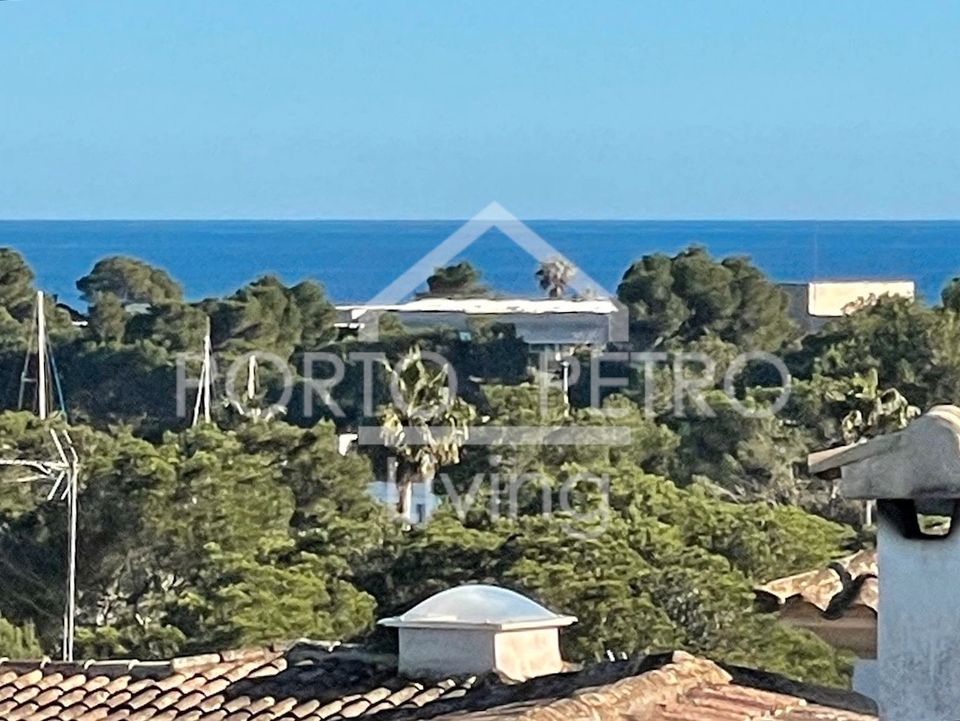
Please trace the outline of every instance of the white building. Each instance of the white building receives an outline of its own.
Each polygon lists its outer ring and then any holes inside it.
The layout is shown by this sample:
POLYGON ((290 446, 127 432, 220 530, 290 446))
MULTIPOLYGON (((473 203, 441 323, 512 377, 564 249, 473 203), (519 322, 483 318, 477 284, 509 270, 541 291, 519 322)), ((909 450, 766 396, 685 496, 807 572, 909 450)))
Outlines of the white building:
MULTIPOLYGON (((414 525, 426 522, 439 505, 440 500, 432 491, 431 484, 421 483, 414 483, 411 487, 410 505, 407 511, 405 520, 409 523, 414 525)), ((380 502, 396 509, 399 499, 398 485, 392 481, 372 481, 367 484, 368 493, 380 502)))
POLYGON ((338 328, 360 331, 369 323, 374 322, 378 314, 391 313, 404 325, 411 328, 446 327, 469 333, 471 320, 482 320, 513 325, 518 336, 531 346, 554 347, 605 346, 615 335, 614 329, 619 306, 611 299, 584 299, 460 298, 423 298, 397 304, 336 306, 338 328))
POLYGON ((884 295, 912 299, 916 297, 915 283, 909 280, 875 281, 852 280, 848 281, 818 281, 807 283, 780 283, 780 287, 786 292, 790 299, 788 311, 792 318, 799 323, 804 330, 813 332, 829 320, 849 314, 861 308, 872 304, 884 295))

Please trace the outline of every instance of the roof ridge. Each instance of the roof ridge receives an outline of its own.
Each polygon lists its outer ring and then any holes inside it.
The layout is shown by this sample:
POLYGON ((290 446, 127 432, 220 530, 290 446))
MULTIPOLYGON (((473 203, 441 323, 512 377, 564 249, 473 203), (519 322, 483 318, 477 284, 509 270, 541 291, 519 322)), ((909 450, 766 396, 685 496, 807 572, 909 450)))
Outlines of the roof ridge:
POLYGON ((717 664, 707 659, 695 656, 683 651, 675 651, 671 656, 669 662, 657 668, 607 684, 579 689, 570 697, 556 700, 548 704, 530 709, 517 717, 517 721, 567 721, 571 719, 594 719, 605 718, 605 710, 613 708, 617 709, 617 718, 631 717, 644 718, 655 708, 674 702, 694 688, 705 685, 725 685, 730 683, 732 676, 717 664))
POLYGON ((58 661, 46 656, 39 659, 18 660, 0 657, 0 671, 15 671, 21 673, 39 670, 45 673, 100 675, 111 677, 126 675, 157 678, 180 672, 197 670, 221 663, 239 663, 273 659, 283 655, 288 645, 271 644, 265 646, 247 647, 217 652, 179 656, 157 660, 142 660, 135 658, 97 659, 80 659, 73 661, 58 661))
POLYGON ((846 589, 855 581, 861 578, 876 577, 876 565, 877 561, 875 549, 866 548, 832 561, 824 567, 810 570, 782 577, 754 586, 755 595, 766 597, 780 606, 794 598, 799 597, 816 606, 821 612, 826 611, 830 599, 816 598, 817 593, 828 584, 836 587, 835 593, 831 594, 830 598, 846 589))

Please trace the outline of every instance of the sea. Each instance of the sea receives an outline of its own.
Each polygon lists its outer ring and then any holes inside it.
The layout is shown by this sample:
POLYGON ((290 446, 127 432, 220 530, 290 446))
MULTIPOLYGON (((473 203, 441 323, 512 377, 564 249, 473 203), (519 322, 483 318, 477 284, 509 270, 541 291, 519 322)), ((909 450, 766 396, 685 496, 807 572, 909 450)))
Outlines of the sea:
MULTIPOLYGON (((261 220, 189 221, 0 221, 0 247, 13 247, 25 257, 36 274, 38 287, 72 305, 80 305, 75 281, 89 272, 98 259, 115 254, 135 257, 166 269, 184 288, 187 299, 222 296, 263 275, 273 274, 290 284, 307 278, 322 283, 329 298, 336 303, 361 303, 368 300, 458 229, 462 222, 447 220, 405 221, 283 221, 261 220)), ((775 282, 853 279, 913 280, 925 302, 936 303, 944 283, 960 273, 960 221, 573 221, 537 220, 526 224, 557 251, 612 294, 628 266, 645 254, 657 252, 672 254, 692 245, 703 245, 714 257, 747 256, 775 282)), ((458 255, 481 270, 483 283, 503 294, 536 297, 535 261, 497 229, 491 229, 458 255)))

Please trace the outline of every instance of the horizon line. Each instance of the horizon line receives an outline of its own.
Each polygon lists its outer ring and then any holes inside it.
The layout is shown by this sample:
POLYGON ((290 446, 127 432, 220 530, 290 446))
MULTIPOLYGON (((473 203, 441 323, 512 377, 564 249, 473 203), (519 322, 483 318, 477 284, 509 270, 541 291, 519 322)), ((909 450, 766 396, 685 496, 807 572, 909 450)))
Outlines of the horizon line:
MULTIPOLYGON (((808 223, 953 223, 960 222, 960 217, 862 217, 836 218, 799 217, 795 218, 759 217, 621 217, 547 217, 525 218, 517 216, 523 222, 533 223, 542 222, 559 222, 688 223, 808 223)), ((39 217, 7 218, 0 217, 0 223, 12 223, 145 222, 195 223, 208 222, 265 222, 288 223, 323 222, 439 222, 466 223, 471 218, 441 217, 252 217, 92 217, 46 218, 39 217)))

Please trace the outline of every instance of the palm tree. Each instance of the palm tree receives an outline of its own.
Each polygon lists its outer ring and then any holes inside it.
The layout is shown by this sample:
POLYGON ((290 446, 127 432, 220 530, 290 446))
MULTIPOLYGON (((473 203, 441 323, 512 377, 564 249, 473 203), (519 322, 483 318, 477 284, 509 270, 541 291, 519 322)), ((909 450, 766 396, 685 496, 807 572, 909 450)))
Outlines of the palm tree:
POLYGON ((873 367, 864 374, 855 374, 850 380, 850 387, 844 392, 828 392, 827 397, 831 400, 847 403, 850 409, 841 420, 841 434, 845 443, 854 443, 867 438, 892 432, 905 428, 909 421, 920 415, 920 409, 912 405, 896 388, 880 389, 877 370, 873 367))
MULTIPOLYGON (((910 404, 906 397, 895 388, 881 389, 877 370, 871 367, 865 374, 856 374, 849 380, 850 386, 846 391, 827 391, 827 399, 847 404, 849 410, 840 420, 840 429, 844 444, 856 443, 868 438, 904 429, 912 419, 920 415, 920 408, 910 404)), ((872 525, 874 501, 866 501, 864 525, 872 525)), ((830 504, 836 502, 839 495, 838 483, 835 479, 831 485, 830 504)))
POLYGON ((419 347, 413 347, 395 368, 388 368, 393 377, 394 389, 393 403, 381 407, 378 413, 381 426, 381 436, 386 446, 394 451, 398 458, 398 511, 403 518, 409 513, 410 498, 413 484, 417 482, 431 482, 440 466, 459 463, 460 449, 468 438, 470 425, 477 417, 475 407, 456 395, 456 389, 450 387, 449 366, 443 365, 434 371, 425 364, 419 347))
POLYGON ((561 298, 576 273, 576 267, 564 258, 556 257, 542 262, 536 272, 540 288, 546 291, 549 298, 561 298))

